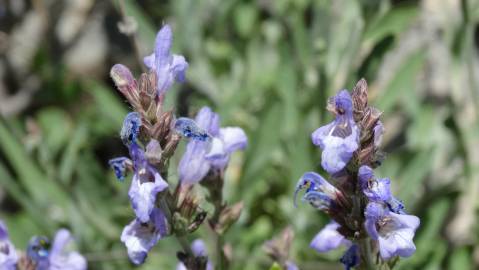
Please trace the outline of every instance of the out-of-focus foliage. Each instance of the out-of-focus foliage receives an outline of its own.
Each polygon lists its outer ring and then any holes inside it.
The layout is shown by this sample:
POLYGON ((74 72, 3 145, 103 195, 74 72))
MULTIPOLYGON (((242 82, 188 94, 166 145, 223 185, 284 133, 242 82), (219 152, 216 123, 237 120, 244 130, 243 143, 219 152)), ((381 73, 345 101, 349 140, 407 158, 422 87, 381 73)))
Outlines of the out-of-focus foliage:
MULTIPOLYGON (((268 269, 272 265, 261 246, 288 225, 293 227, 296 236, 290 257, 303 269, 340 269, 338 252, 320 255, 308 247, 309 242, 326 221, 323 215, 304 205, 294 210, 292 202, 293 187, 302 173, 308 170, 320 171, 320 151, 310 143, 310 132, 330 119, 324 109, 327 98, 340 89, 351 88, 359 78, 366 77, 370 87, 370 102, 382 110, 386 131, 384 147, 388 155, 378 174, 392 179, 395 194, 406 203, 408 211, 421 217, 421 226, 416 236, 417 252, 413 257, 399 262, 396 269, 471 269, 479 267, 478 227, 479 181, 479 2, 473 0, 373 1, 343 0, 337 1, 281 0, 233 1, 216 0, 124 1, 123 11, 136 22, 138 51, 142 57, 151 51, 156 30, 165 22, 171 23, 174 31, 174 51, 185 55, 190 64, 186 83, 170 92, 166 103, 180 115, 192 115, 203 105, 209 105, 219 112, 225 124, 242 126, 248 133, 250 144, 246 153, 234 155, 227 174, 226 194, 229 202, 244 200, 245 207, 239 222, 225 237, 233 255, 232 269, 268 269)), ((23 248, 32 234, 52 235, 58 227, 69 227, 76 237, 79 248, 88 258, 90 269, 126 269, 130 266, 119 238, 122 228, 133 216, 127 197, 128 182, 119 184, 107 166, 107 159, 126 153, 117 134, 128 108, 108 77, 109 68, 119 61, 139 75, 141 67, 130 40, 118 31, 117 24, 121 19, 119 2, 95 1, 34 1, 13 0, 0 3, 0 185, 1 217, 8 225, 17 248, 23 248)), ((177 243, 166 238, 157 246, 142 269, 174 269, 177 243)), ((208 241, 210 231, 203 227, 197 234, 208 241)), ((171 179, 176 177, 175 169, 170 171, 171 179)))

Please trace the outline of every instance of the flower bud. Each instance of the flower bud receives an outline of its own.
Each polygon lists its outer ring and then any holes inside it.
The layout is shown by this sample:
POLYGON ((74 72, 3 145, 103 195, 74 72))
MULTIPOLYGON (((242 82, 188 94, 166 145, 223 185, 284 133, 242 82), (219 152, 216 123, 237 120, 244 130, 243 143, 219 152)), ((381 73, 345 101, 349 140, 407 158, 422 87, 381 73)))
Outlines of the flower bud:
POLYGON ((367 106, 368 96, 368 88, 366 80, 363 77, 362 79, 358 81, 351 94, 353 103, 354 111, 354 117, 356 122, 359 122, 362 118, 364 112, 367 106))
POLYGON ((237 221, 241 214, 244 204, 243 202, 239 202, 231 206, 227 207, 226 207, 222 210, 220 214, 219 221, 217 224, 214 224, 214 228, 217 233, 221 235, 222 233, 223 235, 225 231, 229 229, 229 227, 237 221))
POLYGON ((121 64, 116 64, 111 68, 110 75, 118 89, 121 92, 126 96, 129 93, 133 91, 137 90, 137 83, 129 69, 125 66, 121 64))

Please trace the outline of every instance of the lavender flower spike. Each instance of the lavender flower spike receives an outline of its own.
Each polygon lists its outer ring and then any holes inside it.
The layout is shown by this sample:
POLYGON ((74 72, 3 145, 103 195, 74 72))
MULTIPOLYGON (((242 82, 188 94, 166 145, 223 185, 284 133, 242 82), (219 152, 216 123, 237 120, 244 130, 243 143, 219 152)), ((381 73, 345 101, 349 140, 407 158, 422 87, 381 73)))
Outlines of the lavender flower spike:
POLYGON ((50 251, 49 260, 49 266, 48 270, 87 270, 87 262, 85 258, 79 253, 74 251, 72 252, 65 252, 65 248, 69 242, 73 239, 69 231, 65 229, 60 229, 56 234, 50 251))
POLYGON ((315 236, 310 244, 310 247, 321 253, 327 252, 336 249, 342 245, 347 246, 351 246, 352 243, 343 236, 336 230, 341 226, 334 221, 332 221, 328 224, 315 236))
POLYGON ((235 151, 243 149, 247 146, 247 136, 241 128, 231 127, 220 128, 219 116, 208 107, 203 107, 198 113, 195 119, 198 128, 205 131, 211 136, 211 140, 190 140, 187 145, 186 150, 179 164, 178 170, 180 179, 183 183, 192 184, 196 183, 203 179, 211 169, 219 170, 221 171, 225 169, 228 163, 230 155, 235 151))
POLYGON ((415 252, 416 248, 413 242, 414 234, 420 223, 419 218, 412 215, 404 215, 391 212, 380 203, 371 202, 366 206, 365 215, 366 219, 365 224, 366 229, 371 238, 379 241, 379 253, 383 259, 388 259, 394 256, 409 257, 415 252))
POLYGON ((16 264, 18 260, 18 257, 15 248, 11 242, 10 242, 7 229, 4 223, 0 220, 0 269, 9 270, 15 270, 16 268, 16 264))
POLYGON ((351 158, 354 151, 356 151, 359 145, 359 130, 353 118, 353 107, 351 97, 347 90, 342 90, 331 100, 334 111, 336 115, 336 119, 331 123, 325 126, 322 126, 312 133, 312 142, 323 150, 321 163, 323 168, 330 174, 337 173, 345 167, 351 158))
POLYGON ((137 265, 144 263, 149 251, 160 239, 168 234, 166 219, 163 212, 160 209, 156 208, 151 213, 150 220, 146 223, 142 223, 137 218, 124 228, 121 236, 121 240, 127 248, 129 258, 131 262, 137 265))
POLYGON ((185 72, 188 67, 188 64, 183 56, 179 55, 171 54, 170 51, 172 44, 172 31, 170 26, 166 24, 161 28, 156 37, 154 53, 144 58, 144 64, 151 70, 155 70, 157 77, 157 91, 158 95, 164 94, 172 85, 175 79, 180 82, 184 81, 185 77, 185 72))

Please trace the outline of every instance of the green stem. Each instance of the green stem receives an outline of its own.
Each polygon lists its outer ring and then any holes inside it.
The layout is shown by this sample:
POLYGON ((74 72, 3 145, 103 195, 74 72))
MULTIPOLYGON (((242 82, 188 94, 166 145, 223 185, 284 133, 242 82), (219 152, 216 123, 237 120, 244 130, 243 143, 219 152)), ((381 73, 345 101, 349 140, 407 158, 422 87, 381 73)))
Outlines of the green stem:
POLYGON ((194 257, 193 252, 188 241, 187 240, 185 236, 182 236, 176 235, 176 237, 179 243, 184 251, 188 256, 189 257, 193 258, 194 257))
POLYGON ((360 239, 358 243, 360 250, 361 265, 360 265, 359 269, 375 270, 376 268, 373 261, 371 249, 371 243, 369 238, 364 238, 366 239, 360 239))

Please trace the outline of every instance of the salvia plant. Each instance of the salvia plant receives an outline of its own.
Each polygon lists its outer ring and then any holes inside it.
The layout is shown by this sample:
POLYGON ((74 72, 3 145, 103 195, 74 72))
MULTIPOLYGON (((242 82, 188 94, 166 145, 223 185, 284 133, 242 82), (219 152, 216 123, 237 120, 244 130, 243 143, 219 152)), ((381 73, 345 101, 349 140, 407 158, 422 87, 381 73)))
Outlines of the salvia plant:
POLYGON ((347 270, 356 267, 360 269, 392 269, 399 258, 411 256, 416 250, 413 240, 414 234, 420 223, 418 217, 407 214, 402 202, 393 196, 390 189, 390 179, 375 177, 373 169, 381 165, 385 155, 379 150, 383 132, 383 125, 380 120, 381 111, 368 105, 368 92, 366 80, 361 79, 350 94, 347 90, 342 90, 328 100, 327 109, 336 117, 332 122, 315 130, 311 135, 312 143, 322 149, 321 166, 329 175, 329 181, 316 172, 306 172, 298 181, 294 195, 294 204, 300 191, 305 190, 302 200, 317 209, 321 210, 330 216, 331 220, 313 239, 309 246, 319 252, 326 252, 344 246, 346 251, 340 260, 347 270))
POLYGON ((228 206, 224 201, 222 192, 225 172, 231 153, 246 148, 247 138, 243 130, 237 127, 220 127, 220 117, 208 107, 201 108, 194 119, 183 117, 176 117, 173 110, 166 110, 164 103, 165 96, 175 82, 183 82, 188 64, 183 56, 171 54, 172 30, 168 24, 161 28, 156 37, 154 52, 143 60, 149 72, 142 73, 137 81, 128 68, 120 64, 113 65, 111 75, 118 89, 125 97, 134 110, 126 115, 120 134, 121 139, 129 151, 129 157, 114 158, 109 162, 119 180, 123 182, 128 173, 132 174, 130 187, 128 194, 135 217, 124 229, 121 235, 121 241, 125 244, 130 261, 137 265, 144 263, 150 250, 164 237, 172 236, 177 239, 182 249, 176 254, 179 260, 178 269, 213 269, 213 264, 218 269, 224 269, 227 263, 223 247, 223 236, 226 231, 239 217, 242 207, 242 202, 228 206), (204 242, 198 239, 189 244, 188 236, 197 230, 205 220, 215 235, 216 261, 212 262, 208 258, 204 242), (187 141, 186 149, 178 166, 178 179, 169 179, 168 172, 170 161, 182 139, 187 141), (214 206, 212 213, 207 213, 201 206, 204 199, 214 206), (209 193, 205 199, 198 194, 196 187, 202 185, 209 193))
POLYGON ((36 236, 32 237, 28 244, 26 252, 17 252, 12 242, 10 241, 7 228, 4 223, 0 220, 0 269, 5 270, 87 270, 87 261, 82 255, 74 251, 70 251, 68 245, 73 239, 69 231, 65 229, 60 229, 56 234, 52 243, 46 236, 36 236))

